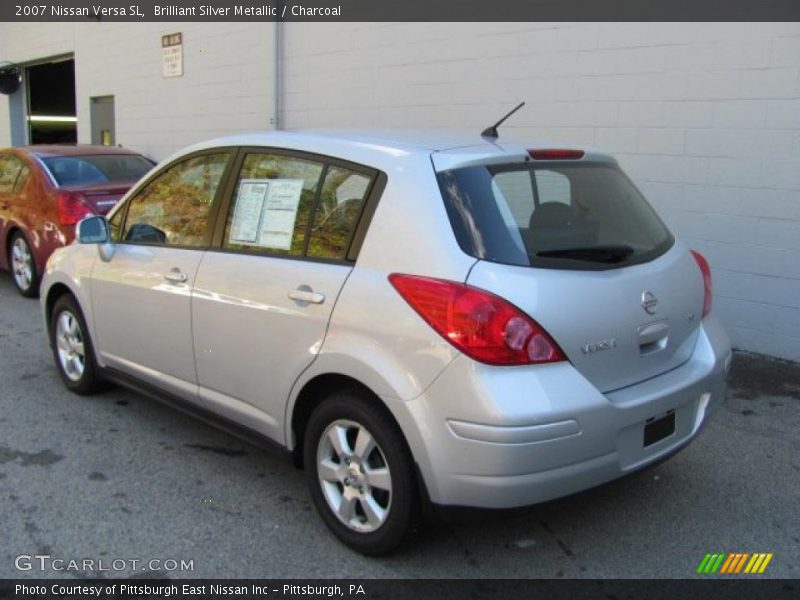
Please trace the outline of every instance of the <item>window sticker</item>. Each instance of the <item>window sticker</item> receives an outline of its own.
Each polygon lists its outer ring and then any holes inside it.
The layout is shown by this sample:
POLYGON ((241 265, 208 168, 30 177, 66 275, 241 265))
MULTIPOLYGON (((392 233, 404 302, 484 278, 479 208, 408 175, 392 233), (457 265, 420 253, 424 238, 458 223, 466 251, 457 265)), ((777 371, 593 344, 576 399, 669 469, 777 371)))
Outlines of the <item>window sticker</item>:
POLYGON ((273 249, 290 250, 303 186, 303 179, 242 179, 240 183, 229 239, 233 243, 246 244, 273 249))
POLYGON ((262 212, 269 186, 270 180, 260 179, 244 179, 240 181, 229 239, 230 242, 236 243, 253 244, 257 242, 262 212))
POLYGON ((267 197, 264 207, 258 239, 258 245, 263 247, 286 250, 290 249, 303 186, 303 179, 275 179, 270 181, 267 197))

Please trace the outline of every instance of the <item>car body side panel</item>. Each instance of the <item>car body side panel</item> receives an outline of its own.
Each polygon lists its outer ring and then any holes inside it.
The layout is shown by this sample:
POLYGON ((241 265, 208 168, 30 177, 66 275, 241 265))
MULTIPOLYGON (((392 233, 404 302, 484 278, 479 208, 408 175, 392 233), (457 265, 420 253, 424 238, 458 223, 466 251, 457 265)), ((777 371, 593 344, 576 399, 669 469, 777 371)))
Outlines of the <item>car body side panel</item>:
POLYGON ((307 384, 317 377, 328 375, 344 375, 357 381, 373 392, 380 390, 387 391, 386 395, 378 394, 379 400, 391 413, 397 422, 410 448, 415 462, 426 475, 426 484, 430 486, 434 485, 435 475, 423 436, 424 424, 415 422, 414 404, 399 397, 405 391, 411 395, 417 389, 392 354, 388 351, 369 341, 369 335, 356 340, 355 337, 345 342, 364 342, 363 353, 354 356, 351 352, 324 351, 301 375, 293 386, 286 409, 285 438, 285 445, 290 451, 302 445, 302 440, 296 439, 292 427, 292 416, 300 393, 307 384))
MULTIPOLYGON (((56 285, 65 286, 76 299, 83 312, 91 339, 97 340, 93 317, 91 291, 91 276, 95 262, 99 257, 97 246, 74 244, 52 254, 43 273, 41 288, 41 306, 43 318, 46 325, 45 332, 49 327, 49 317, 46 313, 46 300, 51 289, 56 285)), ((96 356, 101 367, 106 366, 100 356, 96 356)))
POLYGON ((92 300, 98 353, 105 364, 191 400, 196 396, 196 376, 192 346, 190 303, 190 292, 204 251, 130 244, 116 244, 111 261, 97 260, 92 275, 92 300), (186 282, 169 281, 166 277, 179 272, 186 276, 186 282))
POLYGON ((412 154, 387 166, 388 181, 363 243, 357 263, 357 269, 380 271, 386 276, 393 272, 424 275, 460 281, 464 281, 475 260, 460 250, 451 227, 429 156, 421 154, 412 154))
POLYGON ((322 345, 330 316, 342 286, 353 268, 349 265, 320 263, 227 252, 207 252, 201 263, 192 295, 192 321, 195 357, 200 395, 204 403, 222 415, 251 427, 279 442, 283 443, 285 406, 292 384, 316 357, 322 345), (320 304, 292 300, 288 294, 297 289, 307 289, 325 297, 320 304))
POLYGON ((293 386, 286 412, 287 444, 292 445, 291 418, 297 397, 305 384, 316 376, 326 374, 342 374, 359 381, 380 397, 403 402, 419 396, 459 354, 455 348, 435 332, 402 298, 394 289, 381 271, 356 268, 349 277, 340 295, 318 358, 293 386))

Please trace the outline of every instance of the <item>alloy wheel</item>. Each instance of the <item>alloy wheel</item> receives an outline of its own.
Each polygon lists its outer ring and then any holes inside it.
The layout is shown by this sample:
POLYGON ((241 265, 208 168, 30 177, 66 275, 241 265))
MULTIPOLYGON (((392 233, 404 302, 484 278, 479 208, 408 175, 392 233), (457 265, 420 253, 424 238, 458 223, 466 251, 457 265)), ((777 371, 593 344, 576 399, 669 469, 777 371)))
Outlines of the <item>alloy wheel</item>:
POLYGON ((13 275, 16 283, 19 288, 24 291, 28 290, 32 283, 34 274, 33 259, 30 249, 25 239, 21 237, 17 237, 12 243, 11 254, 11 263, 13 275))
POLYGON ((350 529, 364 533, 370 533, 381 527, 389 516, 392 498, 392 478, 385 455, 373 436, 364 426, 354 421, 341 419, 331 423, 320 437, 317 454, 317 471, 319 483, 327 503, 338 519, 350 529))
POLYGON ((56 342, 59 361, 63 371, 70 380, 76 382, 80 380, 83 375, 86 362, 85 349, 80 325, 77 318, 71 312, 64 310, 58 317, 56 328, 56 342))

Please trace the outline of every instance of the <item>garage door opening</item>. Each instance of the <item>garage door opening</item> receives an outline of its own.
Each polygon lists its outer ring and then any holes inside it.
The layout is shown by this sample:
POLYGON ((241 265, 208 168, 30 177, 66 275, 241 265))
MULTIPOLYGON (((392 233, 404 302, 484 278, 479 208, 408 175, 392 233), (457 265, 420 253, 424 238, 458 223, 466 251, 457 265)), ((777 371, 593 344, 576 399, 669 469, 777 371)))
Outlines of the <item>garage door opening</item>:
POLYGON ((35 144, 77 143, 77 127, 75 85, 75 67, 73 57, 27 67, 25 79, 27 83, 29 143, 35 144))

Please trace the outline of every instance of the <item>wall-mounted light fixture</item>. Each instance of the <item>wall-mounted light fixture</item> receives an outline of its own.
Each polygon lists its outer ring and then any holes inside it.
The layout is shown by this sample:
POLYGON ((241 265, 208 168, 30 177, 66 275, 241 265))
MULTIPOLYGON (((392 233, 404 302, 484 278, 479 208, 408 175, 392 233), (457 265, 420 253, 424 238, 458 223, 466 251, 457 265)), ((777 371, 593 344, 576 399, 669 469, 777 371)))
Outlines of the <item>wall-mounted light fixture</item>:
POLYGON ((7 95, 10 95, 14 93, 19 89, 22 79, 21 69, 16 65, 6 61, 0 62, 0 93, 7 95))

